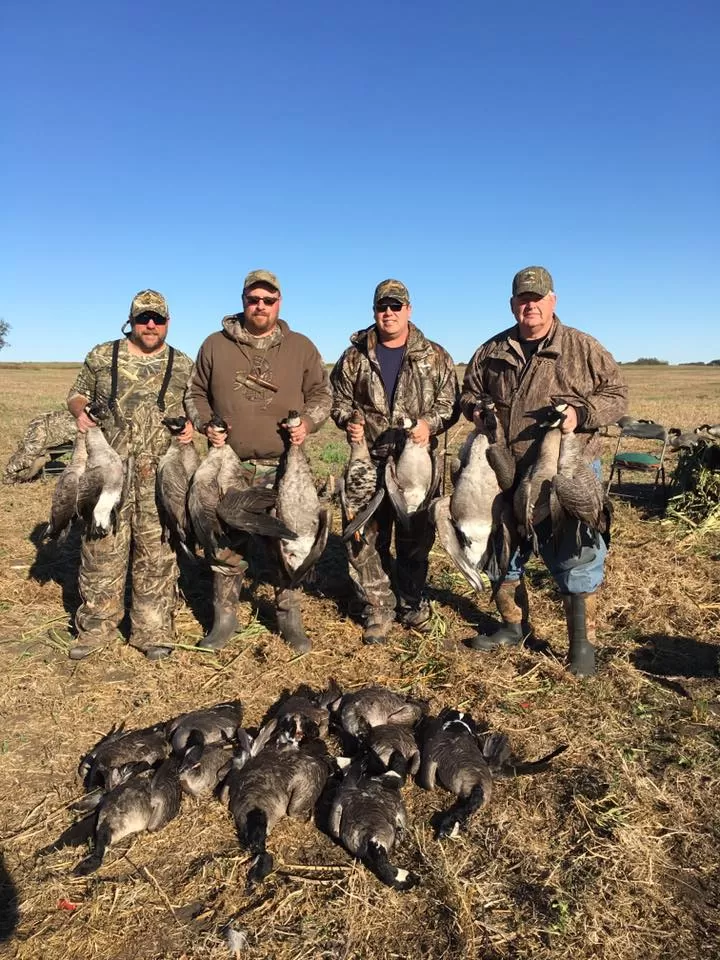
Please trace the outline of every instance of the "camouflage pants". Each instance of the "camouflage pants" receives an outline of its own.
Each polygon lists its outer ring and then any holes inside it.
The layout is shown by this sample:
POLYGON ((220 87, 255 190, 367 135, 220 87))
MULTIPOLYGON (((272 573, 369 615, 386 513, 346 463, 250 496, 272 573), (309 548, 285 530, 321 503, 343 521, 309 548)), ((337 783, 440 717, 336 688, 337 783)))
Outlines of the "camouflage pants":
POLYGON ((79 581, 79 591, 83 602, 77 612, 75 620, 80 642, 90 645, 106 643, 113 638, 124 614, 126 581, 129 566, 131 570, 132 592, 130 611, 131 630, 130 643, 141 649, 154 645, 161 645, 175 637, 174 618, 178 594, 177 584, 178 568, 174 551, 162 538, 155 497, 155 463, 137 461, 117 521, 116 530, 101 538, 83 537, 79 581))
MULTIPOLYGON (((279 549, 277 540, 266 540, 262 560, 269 565, 270 569, 264 571, 273 583, 277 609, 283 611, 288 611, 299 604, 302 593, 301 589, 290 589, 278 551, 279 549)), ((212 566, 213 571, 227 576, 242 576, 247 569, 252 540, 250 535, 237 531, 230 535, 230 548, 222 552, 217 559, 221 562, 212 566)), ((278 466, 270 463, 259 464, 252 461, 243 461, 242 465, 247 487, 260 486, 275 486, 278 466)))
POLYGON ((350 573, 357 594, 364 606, 364 618, 367 623, 394 621, 397 612, 400 619, 413 611, 423 608, 427 602, 424 595, 429 566, 428 557, 434 541, 434 529, 426 511, 413 519, 409 531, 396 521, 392 505, 386 497, 369 523, 365 525, 363 540, 348 542, 350 573), (395 530, 395 545, 396 559, 394 563, 391 554, 393 526, 395 530))

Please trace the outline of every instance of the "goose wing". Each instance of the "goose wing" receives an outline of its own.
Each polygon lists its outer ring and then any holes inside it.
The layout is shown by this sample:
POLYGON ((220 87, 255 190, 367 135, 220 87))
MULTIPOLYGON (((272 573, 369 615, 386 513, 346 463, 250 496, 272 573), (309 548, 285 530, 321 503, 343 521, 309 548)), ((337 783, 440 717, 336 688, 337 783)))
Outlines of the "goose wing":
POLYGON ((294 540, 298 535, 277 518, 265 512, 275 504, 276 494, 272 489, 261 487, 242 489, 229 489, 217 506, 217 514, 229 527, 255 535, 277 539, 294 540))
POLYGON ((190 483, 190 478, 176 450, 171 450, 159 462, 156 478, 156 497, 163 524, 163 538, 180 543, 183 547, 187 543, 189 528, 187 500, 190 483))

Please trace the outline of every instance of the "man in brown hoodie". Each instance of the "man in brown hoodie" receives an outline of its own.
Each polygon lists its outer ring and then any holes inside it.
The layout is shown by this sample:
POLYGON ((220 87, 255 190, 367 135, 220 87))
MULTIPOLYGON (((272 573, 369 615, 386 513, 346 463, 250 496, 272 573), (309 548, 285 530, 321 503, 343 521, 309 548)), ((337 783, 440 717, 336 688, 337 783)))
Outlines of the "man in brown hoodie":
MULTIPOLYGON (((299 444, 321 427, 329 415, 332 399, 327 370, 316 347, 307 337, 293 331, 279 316, 282 299, 278 277, 265 270, 254 270, 246 276, 243 292, 243 312, 223 317, 222 330, 212 334, 201 345, 185 398, 186 410, 197 429, 206 435, 211 446, 221 446, 227 441, 243 463, 249 485, 273 486, 284 444, 279 425, 291 409, 301 412, 301 424, 289 429, 290 443, 299 444), (214 415, 229 424, 227 434, 209 423, 214 415)), ((213 568, 213 596, 214 618, 212 631, 198 643, 200 647, 219 650, 238 629, 235 610, 244 571, 248 568, 243 556, 243 543, 239 537, 236 557, 223 557, 223 566, 213 568)), ((298 652, 305 652, 311 647, 302 624, 298 590, 286 587, 278 570, 276 588, 278 628, 284 640, 298 652)))
MULTIPOLYGON (((538 457, 538 435, 532 428, 534 414, 560 401, 567 404, 562 434, 576 433, 584 458, 599 475, 601 446, 597 429, 617 421, 627 411, 627 390, 613 357, 600 343, 587 334, 562 324, 554 312, 557 299, 549 271, 534 265, 518 272, 514 278, 510 304, 516 323, 479 346, 466 370, 461 397, 462 412, 471 421, 478 417, 480 400, 487 395, 494 401, 503 432, 516 463, 516 485, 538 457)), ((595 674, 594 640, 597 591, 603 580, 607 545, 598 533, 583 524, 577 530, 569 529, 559 542, 550 529, 535 527, 539 552, 563 595, 570 645, 570 670, 578 676, 595 674)), ((501 627, 489 636, 478 635, 469 643, 476 650, 490 650, 502 645, 519 645, 531 631, 527 594, 522 573, 532 550, 531 541, 524 541, 516 551, 507 574, 497 591, 496 602, 503 621, 501 627)))

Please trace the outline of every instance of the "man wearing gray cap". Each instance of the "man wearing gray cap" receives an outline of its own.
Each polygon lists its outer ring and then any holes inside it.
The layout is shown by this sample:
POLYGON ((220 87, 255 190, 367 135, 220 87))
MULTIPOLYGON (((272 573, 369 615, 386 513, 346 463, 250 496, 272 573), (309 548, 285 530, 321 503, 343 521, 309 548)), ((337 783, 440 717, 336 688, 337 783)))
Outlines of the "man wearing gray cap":
MULTIPOLYGON (((481 399, 493 399, 506 442, 516 463, 515 488, 524 479, 537 461, 544 433, 537 425, 550 405, 563 405, 562 435, 573 434, 583 462, 591 465, 599 477, 601 445, 597 430, 618 420, 627 410, 627 388, 610 353, 591 336, 561 323, 554 311, 557 299, 550 274, 544 267, 532 266, 519 271, 513 279, 510 308, 517 323, 486 341, 475 353, 465 372, 460 407, 468 420, 479 422, 481 399)), ((493 634, 475 636, 469 643, 475 650, 491 650, 503 645, 520 645, 531 633, 528 599, 523 576, 534 543, 563 595, 569 638, 569 664, 571 672, 581 677, 595 674, 594 647, 597 591, 603 580, 607 545, 600 533, 583 523, 569 524, 560 538, 548 517, 524 534, 495 597, 503 623, 493 634)))
MULTIPOLYGON (((288 429, 290 443, 299 444, 320 428, 330 414, 331 396, 327 371, 318 350, 307 337, 290 329, 280 315, 282 297, 279 279, 267 270, 254 270, 245 277, 242 296, 243 312, 223 317, 221 330, 208 336, 200 348, 185 399, 186 409, 196 428, 206 435, 211 446, 218 447, 227 442, 239 457, 248 486, 273 486, 284 447, 283 432, 278 427, 292 409, 301 413, 301 423, 288 429), (210 423, 213 417, 220 417, 228 426, 227 433, 210 423)), ((220 650, 238 629, 236 607, 243 576, 248 565, 245 556, 249 545, 246 537, 238 533, 231 548, 213 562, 213 598, 214 620, 211 632, 197 644, 204 649, 220 650)), ((278 566, 274 574, 278 626, 281 636, 296 652, 305 653, 312 646, 303 628, 300 606, 300 589, 289 589, 278 566)))
MULTIPOLYGON (((412 307, 406 285, 392 278, 377 285, 373 300, 374 324, 352 335, 350 347, 345 351, 330 374, 333 387, 332 417, 338 427, 345 429, 351 445, 366 440, 381 484, 385 465, 392 449, 393 429, 406 418, 414 422, 408 441, 435 450, 437 438, 458 420, 458 384, 452 359, 442 347, 427 339, 411 321, 412 307)), ((364 643, 384 643, 396 617, 408 628, 427 632, 431 614, 425 594, 429 553, 435 536, 426 508, 414 514, 410 530, 395 522, 392 505, 386 496, 359 536, 347 542, 351 576, 364 609, 364 643), (396 562, 393 569, 391 548, 393 525, 395 529, 396 562)))
MULTIPOLYGON (((178 569, 174 551, 164 537, 156 502, 156 477, 158 462, 171 445, 171 435, 162 420, 183 415, 183 396, 192 365, 191 359, 165 342, 171 316, 164 295, 146 288, 132 298, 128 320, 123 326, 124 338, 100 344, 90 351, 68 397, 67 405, 81 433, 100 430, 125 463, 124 492, 113 529, 103 537, 83 535, 79 584, 82 602, 76 613, 77 642, 69 650, 70 659, 82 659, 109 643, 117 634, 117 628, 124 616, 127 573, 131 566, 130 644, 152 659, 166 658, 173 650, 166 642, 174 640, 178 569), (100 404, 107 415, 98 422, 87 413, 88 403, 100 404)), ((182 444, 192 443, 193 428, 188 422, 176 439, 182 444)))

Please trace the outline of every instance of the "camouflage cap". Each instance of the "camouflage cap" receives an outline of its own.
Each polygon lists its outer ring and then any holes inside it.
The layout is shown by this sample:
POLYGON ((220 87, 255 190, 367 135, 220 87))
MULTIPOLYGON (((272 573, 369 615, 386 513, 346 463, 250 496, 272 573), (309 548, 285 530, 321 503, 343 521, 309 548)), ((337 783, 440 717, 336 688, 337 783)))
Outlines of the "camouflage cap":
POLYGON ((154 290, 147 289, 139 292, 133 297, 130 308, 129 318, 132 320, 145 313, 153 313, 169 320, 169 310, 167 302, 163 295, 154 290))
POLYGON ((513 279, 512 288, 512 295, 515 296, 525 293, 534 293, 543 297, 554 290, 553 281, 551 275, 545 268, 538 266, 530 266, 519 271, 513 279))
POLYGON ((390 298, 395 299, 404 304, 410 304, 410 299, 408 289, 402 282, 394 279, 387 279, 378 284, 374 292, 373 305, 383 298, 390 298))
POLYGON ((255 270, 248 273, 244 281, 243 291, 255 285, 262 285, 271 287, 281 293, 280 285, 276 276, 271 272, 264 270, 255 270))

